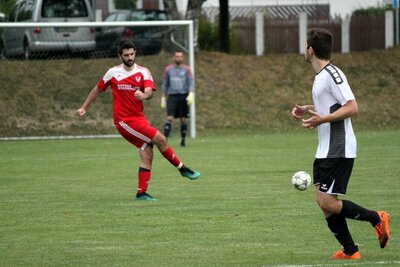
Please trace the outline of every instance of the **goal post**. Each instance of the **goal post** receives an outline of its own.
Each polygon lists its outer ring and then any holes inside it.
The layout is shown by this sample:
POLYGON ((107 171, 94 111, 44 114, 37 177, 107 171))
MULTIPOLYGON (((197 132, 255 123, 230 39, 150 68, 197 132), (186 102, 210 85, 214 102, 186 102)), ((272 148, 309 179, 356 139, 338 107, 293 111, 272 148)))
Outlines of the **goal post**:
MULTIPOLYGON (((195 68, 194 45, 194 24, 192 20, 168 20, 166 21, 118 21, 109 22, 105 21, 101 22, 35 22, 18 22, 14 23, 4 22, 0 22, 0 33, 5 28, 33 28, 38 27, 42 28, 55 27, 63 28, 84 27, 94 28, 101 27, 116 27, 131 26, 144 27, 161 26, 165 27, 172 26, 178 26, 185 27, 187 32, 187 41, 186 47, 188 56, 188 63, 191 68, 193 76, 193 84, 195 92, 195 68)), ((190 107, 190 138, 196 138, 196 103, 195 99, 190 107)))

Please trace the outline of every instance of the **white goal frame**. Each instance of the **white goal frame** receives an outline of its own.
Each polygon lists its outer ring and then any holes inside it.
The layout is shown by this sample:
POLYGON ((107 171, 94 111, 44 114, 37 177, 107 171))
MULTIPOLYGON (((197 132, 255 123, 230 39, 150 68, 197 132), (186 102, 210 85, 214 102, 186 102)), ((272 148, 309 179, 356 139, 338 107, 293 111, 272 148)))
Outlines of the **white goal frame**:
MULTIPOLYGON (((155 26, 186 26, 188 31, 188 44, 187 51, 189 58, 189 65, 191 68, 193 76, 193 87, 195 92, 195 79, 194 36, 194 24, 192 20, 168 20, 166 21, 160 21, 120 22, 55 22, 51 23, 47 22, 25 22, 27 23, 21 22, 10 23, 4 22, 0 23, 0 28, 8 28, 51 27, 105 27, 138 26, 146 27, 155 26)), ((195 139, 196 135, 196 117, 195 96, 194 100, 190 108, 190 137, 195 139)), ((80 135, 79 138, 83 138, 80 135)))

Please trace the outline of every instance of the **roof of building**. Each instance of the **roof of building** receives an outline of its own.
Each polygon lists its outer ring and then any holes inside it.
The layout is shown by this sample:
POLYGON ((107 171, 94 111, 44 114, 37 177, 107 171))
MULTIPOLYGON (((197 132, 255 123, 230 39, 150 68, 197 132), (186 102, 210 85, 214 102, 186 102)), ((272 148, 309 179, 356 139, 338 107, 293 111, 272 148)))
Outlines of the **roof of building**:
MULTIPOLYGON (((230 6, 229 9, 230 16, 230 20, 234 20, 238 18, 253 18, 257 12, 261 12, 272 18, 281 18, 298 17, 299 14, 304 12, 310 17, 324 17, 329 18, 330 10, 329 4, 306 4, 302 5, 268 5, 260 6, 262 5, 252 6, 230 6)), ((219 14, 219 7, 212 6, 202 7, 202 13, 211 19, 215 19, 219 14)))

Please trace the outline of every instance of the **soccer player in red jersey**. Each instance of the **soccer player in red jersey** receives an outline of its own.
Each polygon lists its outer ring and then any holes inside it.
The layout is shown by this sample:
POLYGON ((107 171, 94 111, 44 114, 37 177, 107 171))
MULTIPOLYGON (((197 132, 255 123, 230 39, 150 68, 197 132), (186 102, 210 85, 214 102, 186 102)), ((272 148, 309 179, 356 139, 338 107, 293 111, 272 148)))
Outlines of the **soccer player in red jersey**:
POLYGON ((156 89, 150 72, 147 68, 140 66, 135 63, 136 52, 137 50, 134 44, 128 40, 124 40, 119 43, 118 53, 122 63, 108 70, 104 76, 94 87, 90 92, 82 106, 77 110, 78 116, 84 116, 88 108, 95 99, 109 87, 111 87, 113 98, 113 107, 114 123, 121 136, 138 148, 140 159, 140 165, 138 173, 138 187, 136 197, 137 200, 155 200, 147 192, 148 185, 150 180, 153 157, 153 144, 155 144, 163 156, 173 165, 179 169, 181 175, 190 179, 194 180, 200 177, 200 173, 189 168, 183 164, 173 150, 168 144, 165 136, 156 129, 150 125, 143 112, 143 101, 152 98, 153 93, 156 89))

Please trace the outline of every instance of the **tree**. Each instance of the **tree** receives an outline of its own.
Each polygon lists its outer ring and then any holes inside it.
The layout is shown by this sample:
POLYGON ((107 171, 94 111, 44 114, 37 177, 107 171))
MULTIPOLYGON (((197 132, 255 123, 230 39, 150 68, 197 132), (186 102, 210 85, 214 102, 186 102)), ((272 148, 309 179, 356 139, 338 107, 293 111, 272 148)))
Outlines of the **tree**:
MULTIPOLYGON (((188 0, 186 13, 184 17, 185 19, 192 20, 197 20, 199 17, 201 13, 201 9, 202 5, 206 0, 188 0)), ((179 13, 177 8, 176 1, 177 0, 163 0, 164 7, 168 17, 174 20, 181 19, 182 17, 179 13)))
POLYGON ((186 15, 186 19, 191 20, 197 20, 198 22, 199 17, 200 17, 202 5, 206 0, 188 0, 187 10, 186 15))
POLYGON ((3 0, 1 1, 0 2, 0 12, 4 13, 7 17, 9 16, 14 6, 15 6, 16 0, 3 0))
MULTIPOLYGON (((198 31, 198 22, 201 12, 202 4, 207 0, 188 0, 187 8, 186 13, 184 17, 187 20, 193 20, 194 28, 194 46, 197 47, 198 31)), ((167 16, 171 19, 181 19, 181 15, 179 13, 177 9, 176 2, 176 0, 163 0, 164 5, 167 16)))
POLYGON ((220 47, 219 47, 221 52, 229 53, 230 51, 230 43, 229 22, 229 0, 219 0, 220 9, 219 22, 219 41, 220 47))
POLYGON ((194 47, 197 47, 198 33, 199 17, 200 17, 202 5, 206 0, 188 0, 187 10, 186 15, 186 19, 191 20, 193 20, 194 28, 194 47))
POLYGON ((135 9, 136 7, 136 0, 114 0, 114 4, 116 9, 135 9))
POLYGON ((176 0, 163 0, 164 7, 168 17, 171 20, 177 20, 181 19, 181 17, 178 11, 176 3, 176 0))

